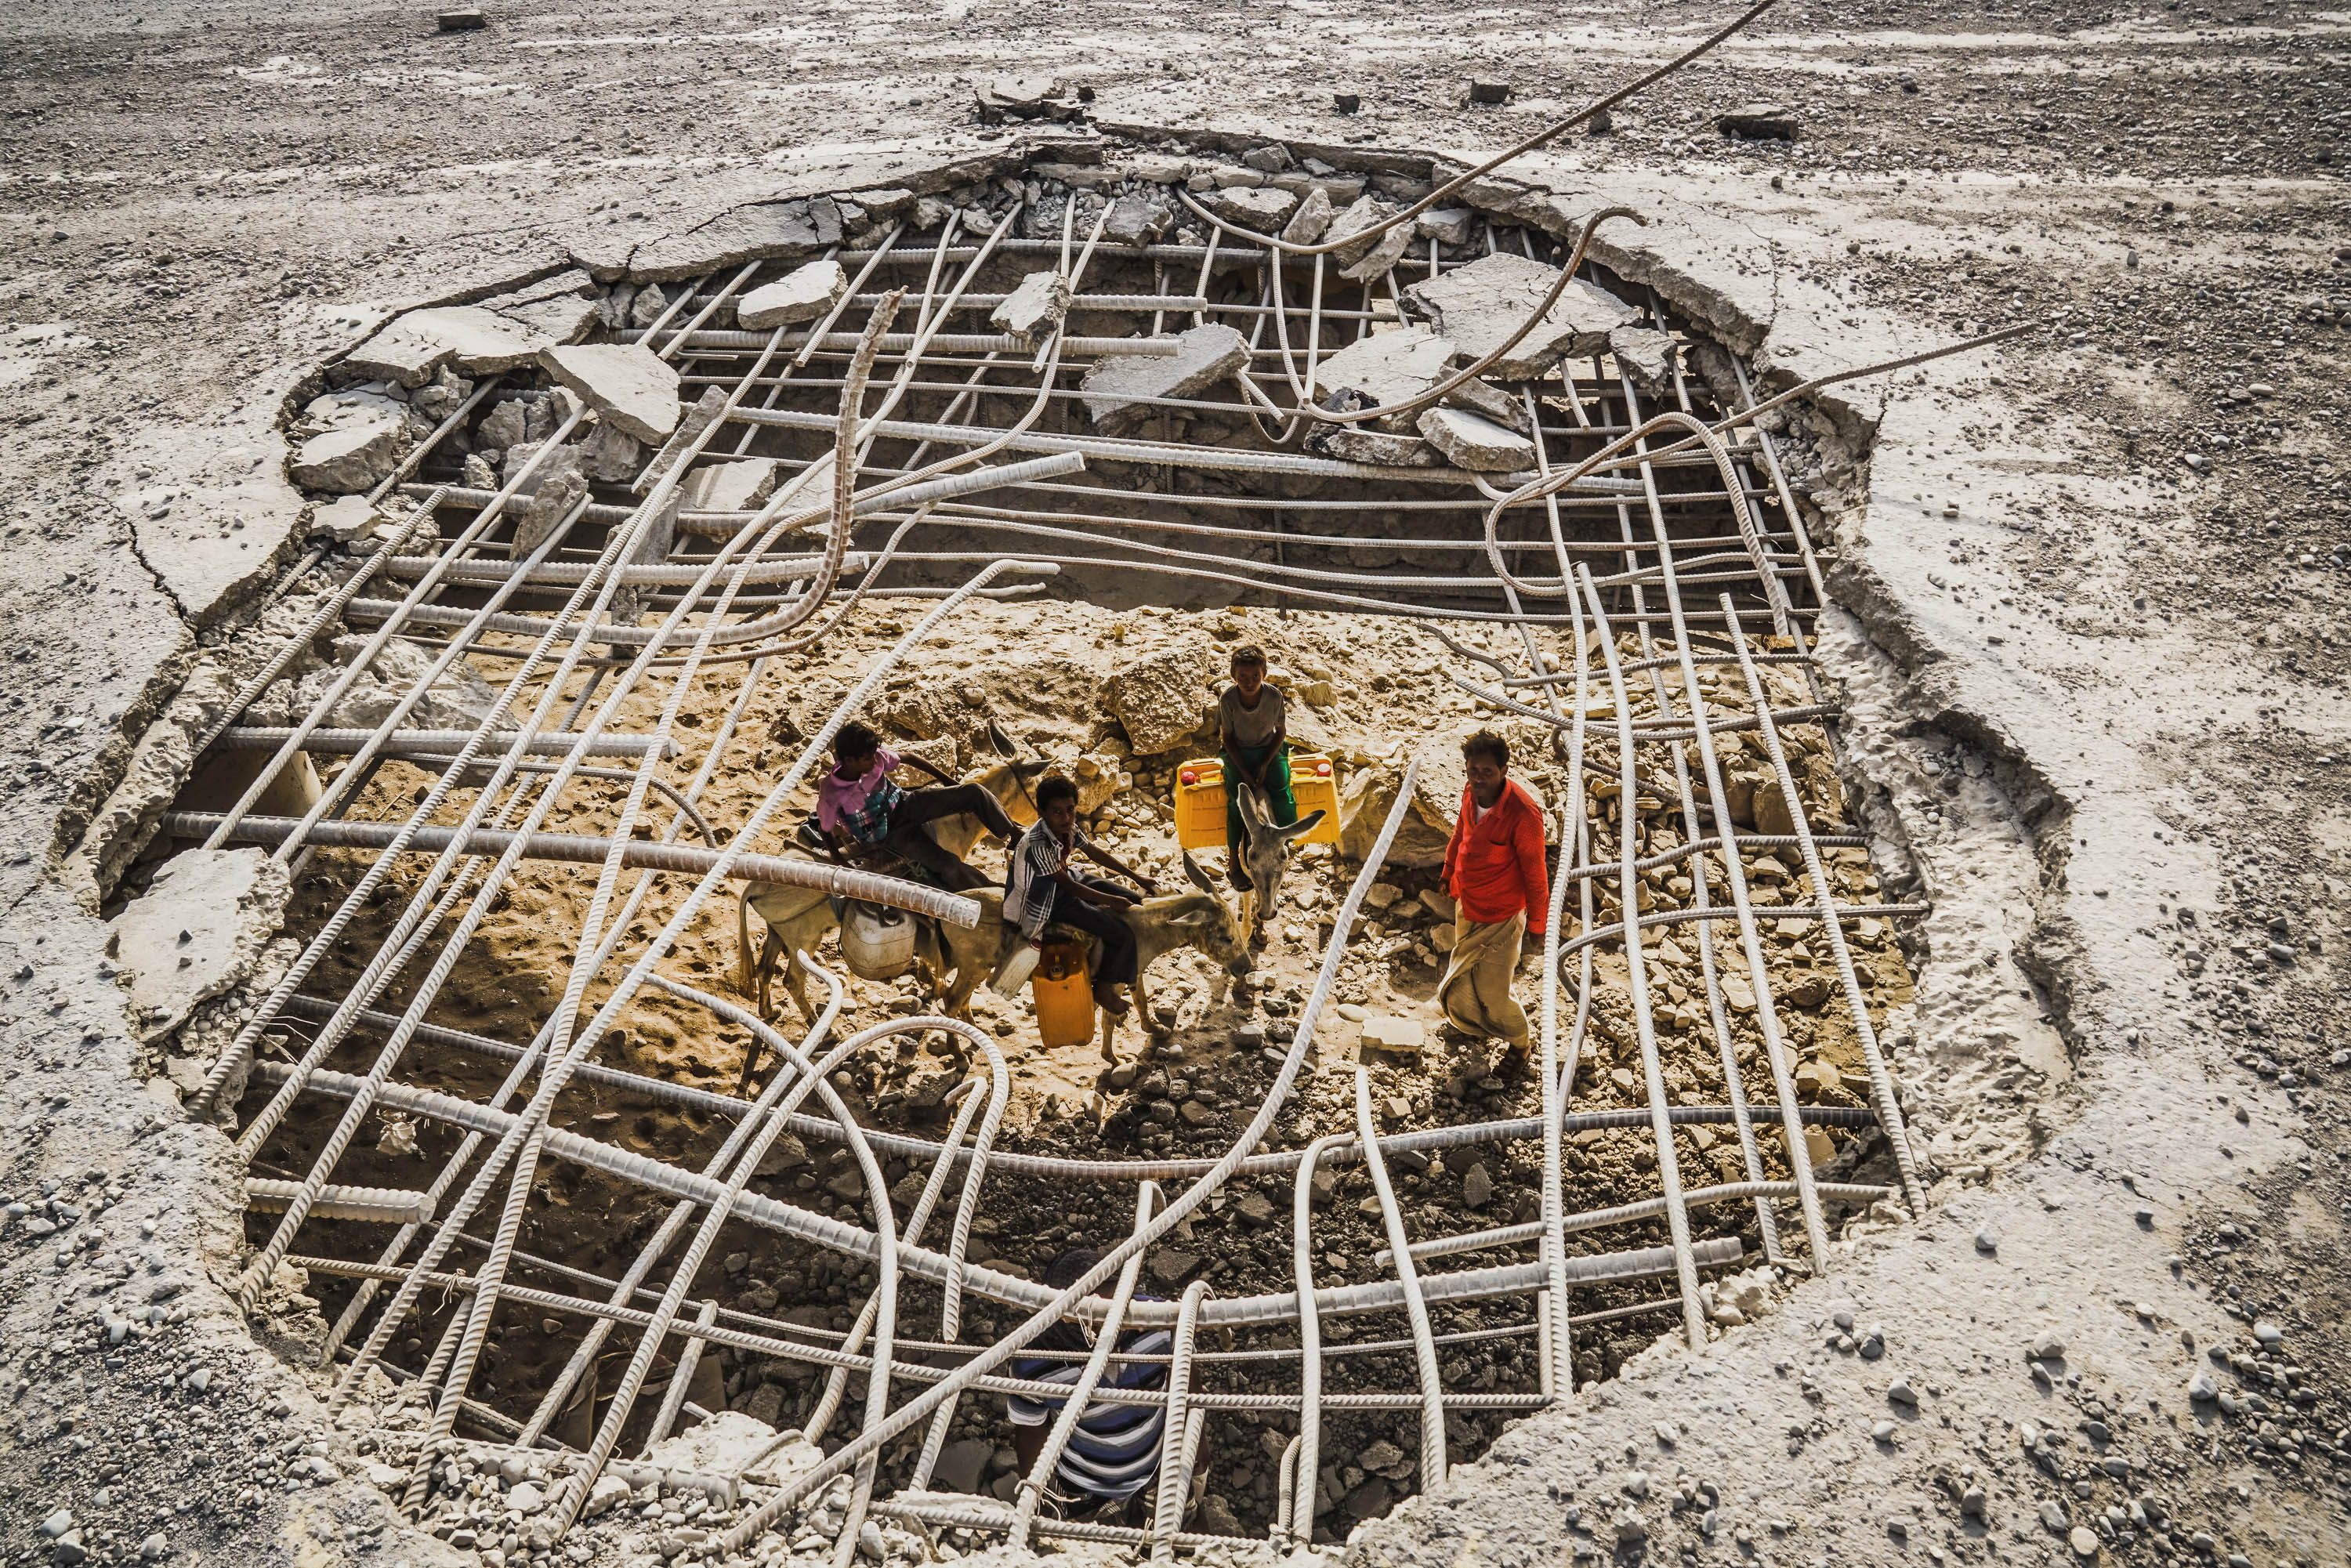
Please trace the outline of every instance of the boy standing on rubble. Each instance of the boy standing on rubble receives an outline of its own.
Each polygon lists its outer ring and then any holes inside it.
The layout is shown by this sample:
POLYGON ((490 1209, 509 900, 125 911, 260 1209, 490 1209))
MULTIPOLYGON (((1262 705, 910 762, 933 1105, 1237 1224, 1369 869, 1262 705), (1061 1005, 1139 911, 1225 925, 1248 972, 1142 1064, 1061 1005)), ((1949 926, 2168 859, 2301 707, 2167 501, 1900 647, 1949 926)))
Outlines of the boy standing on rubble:
POLYGON ((1242 784, 1257 789, 1267 803, 1270 819, 1275 826, 1291 826, 1298 817, 1287 756, 1286 702, 1283 692, 1267 682, 1268 663, 1260 647, 1246 643, 1234 651, 1228 666, 1234 683, 1221 694, 1218 704, 1220 756, 1227 793, 1227 838, 1228 879, 1237 890, 1247 891, 1251 887, 1245 865, 1243 821, 1238 802, 1242 784))
POLYGON ((1510 991, 1524 937, 1545 936, 1549 902, 1542 810, 1524 787, 1508 777, 1509 747, 1502 736, 1481 728, 1461 743, 1468 780, 1443 868, 1443 885, 1457 903, 1455 942, 1437 996, 1449 1022, 1470 1036, 1504 1040, 1506 1052, 1497 1074, 1512 1077, 1526 1069, 1531 1051, 1531 1026, 1510 991))

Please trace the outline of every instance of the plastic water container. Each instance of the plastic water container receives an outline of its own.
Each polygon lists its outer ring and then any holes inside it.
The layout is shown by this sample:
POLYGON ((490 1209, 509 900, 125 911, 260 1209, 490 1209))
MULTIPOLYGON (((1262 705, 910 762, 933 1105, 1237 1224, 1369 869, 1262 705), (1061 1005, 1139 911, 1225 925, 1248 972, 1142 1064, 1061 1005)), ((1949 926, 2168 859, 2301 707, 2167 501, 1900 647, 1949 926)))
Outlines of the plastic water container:
POLYGON ((1179 766, 1175 801, 1178 845, 1185 850, 1225 847, 1227 799, 1220 758, 1209 758, 1186 761, 1179 766))
POLYGON ((1048 1049, 1092 1043, 1096 1034, 1097 1016, 1087 964, 1087 946, 1083 941, 1047 938, 1029 985, 1042 1044, 1048 1049))
MULTIPOLYGON (((1175 805, 1178 842, 1183 849, 1224 848, 1228 799, 1220 758, 1186 760, 1178 769, 1175 805)), ((1289 758, 1292 789, 1301 819, 1318 809, 1326 812, 1322 821, 1295 842, 1337 842, 1340 837, 1339 778, 1335 764, 1326 755, 1293 752, 1289 758)))

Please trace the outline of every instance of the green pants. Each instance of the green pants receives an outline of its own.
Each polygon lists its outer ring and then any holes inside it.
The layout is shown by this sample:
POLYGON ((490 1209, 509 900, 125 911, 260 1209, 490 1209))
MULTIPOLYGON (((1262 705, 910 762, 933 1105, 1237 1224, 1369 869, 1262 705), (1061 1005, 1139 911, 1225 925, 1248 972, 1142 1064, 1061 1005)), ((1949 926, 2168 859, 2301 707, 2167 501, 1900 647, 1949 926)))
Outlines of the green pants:
MULTIPOLYGON (((1245 841, 1238 800, 1241 783, 1238 764, 1253 768, 1264 764, 1274 748, 1270 742, 1267 747, 1245 747, 1220 753, 1228 798, 1226 828, 1228 856, 1237 856, 1245 841)), ((1266 770, 1265 794, 1273 822, 1280 827, 1295 823, 1298 814, 1286 751, 1275 756, 1266 770)))

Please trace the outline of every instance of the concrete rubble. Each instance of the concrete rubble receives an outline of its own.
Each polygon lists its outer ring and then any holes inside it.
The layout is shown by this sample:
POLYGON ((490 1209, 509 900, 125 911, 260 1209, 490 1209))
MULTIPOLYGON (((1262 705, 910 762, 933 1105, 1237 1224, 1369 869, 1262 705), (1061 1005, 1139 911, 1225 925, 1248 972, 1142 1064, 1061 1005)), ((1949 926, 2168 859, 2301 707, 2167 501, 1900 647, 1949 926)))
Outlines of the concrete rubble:
POLYGON ((1242 370, 1249 362, 1249 341, 1234 328, 1219 323, 1192 328, 1175 336, 1177 351, 1171 355, 1120 355, 1102 357, 1088 371, 1081 384, 1089 418, 1105 434, 1120 434, 1151 416, 1151 404, 1134 402, 1134 398, 1187 398, 1206 391, 1242 370))
POLYGON ((1679 349, 1671 334, 1651 328, 1629 326, 1614 328, 1608 333, 1608 351, 1642 391, 1669 394, 1673 392, 1679 349))
POLYGON ((762 285, 746 293, 737 306, 737 323, 745 329, 758 330, 814 320, 825 315, 847 293, 850 277, 838 261, 826 259, 809 263, 772 283, 762 285))
POLYGON ((284 920, 290 887, 285 867, 256 847, 183 852, 160 869, 144 894, 131 901, 110 924, 106 950, 118 966, 136 1039, 152 1043, 179 1029, 200 1004, 225 994, 247 977, 284 920))
MULTIPOLYGON (((1474 362, 1502 347, 1531 316, 1561 277, 1559 268, 1520 256, 1497 252, 1405 290, 1409 306, 1426 315, 1434 328, 1454 341, 1465 361, 1474 362)), ((1564 358, 1587 356, 1604 350, 1612 329, 1639 324, 1640 312, 1588 281, 1573 277, 1549 310, 1484 372, 1492 380, 1535 380, 1564 358)))
POLYGON ((539 360, 551 377, 611 420, 621 431, 642 442, 661 443, 676 427, 680 415, 677 371, 649 350, 638 345, 590 344, 544 350, 539 360))
POLYGON ((1050 270, 1028 273, 990 315, 990 324, 999 330, 1032 343, 1058 329, 1069 310, 1072 296, 1068 279, 1061 272, 1050 270))
POLYGON ((1439 407, 1421 413, 1416 426, 1423 437, 1460 468, 1486 472, 1509 472, 1532 468, 1535 455, 1531 441, 1480 414, 1459 409, 1439 407))

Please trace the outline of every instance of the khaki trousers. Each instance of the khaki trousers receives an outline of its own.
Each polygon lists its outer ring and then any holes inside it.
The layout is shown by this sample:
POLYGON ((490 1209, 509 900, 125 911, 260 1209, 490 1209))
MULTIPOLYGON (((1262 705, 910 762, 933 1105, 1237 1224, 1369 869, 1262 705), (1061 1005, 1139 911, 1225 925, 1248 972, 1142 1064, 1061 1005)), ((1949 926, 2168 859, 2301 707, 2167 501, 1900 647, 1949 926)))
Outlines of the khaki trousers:
POLYGON ((1455 1027, 1476 1037, 1504 1040, 1515 1053, 1531 1049, 1531 1027, 1525 1013, 1512 996, 1512 982, 1525 932, 1526 915, 1522 910, 1505 922, 1477 924, 1457 916, 1455 943, 1438 994, 1441 1008, 1455 1027))

